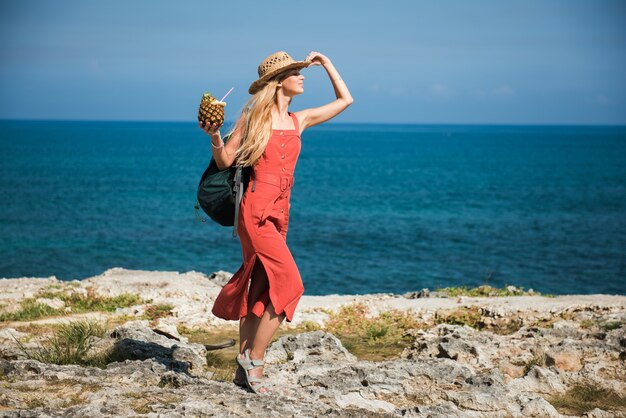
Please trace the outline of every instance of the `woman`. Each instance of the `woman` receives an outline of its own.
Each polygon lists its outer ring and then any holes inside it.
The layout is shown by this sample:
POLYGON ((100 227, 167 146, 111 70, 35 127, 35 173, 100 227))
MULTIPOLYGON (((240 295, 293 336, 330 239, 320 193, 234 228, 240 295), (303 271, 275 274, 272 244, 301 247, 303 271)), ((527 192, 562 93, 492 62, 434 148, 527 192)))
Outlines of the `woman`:
POLYGON ((258 67, 259 78, 250 86, 249 93, 253 95, 244 106, 242 113, 233 127, 229 141, 225 145, 215 124, 202 128, 211 136, 213 156, 219 169, 226 169, 234 163, 252 167, 250 180, 241 202, 238 224, 238 233, 242 246, 243 264, 217 296, 212 312, 220 318, 240 321, 240 354, 236 357, 239 365, 234 383, 245 386, 256 393, 268 393, 270 389, 263 377, 263 360, 266 349, 278 327, 285 318, 290 322, 304 290, 298 269, 286 244, 291 188, 294 182, 293 173, 301 147, 300 138, 302 131, 331 119, 347 108, 353 101, 349 91, 328 57, 313 50, 304 61, 295 61, 285 52, 281 51, 268 56, 258 67), (323 106, 289 113, 289 107, 294 97, 304 92, 303 79, 300 69, 316 65, 323 66, 331 80, 337 99, 323 106))

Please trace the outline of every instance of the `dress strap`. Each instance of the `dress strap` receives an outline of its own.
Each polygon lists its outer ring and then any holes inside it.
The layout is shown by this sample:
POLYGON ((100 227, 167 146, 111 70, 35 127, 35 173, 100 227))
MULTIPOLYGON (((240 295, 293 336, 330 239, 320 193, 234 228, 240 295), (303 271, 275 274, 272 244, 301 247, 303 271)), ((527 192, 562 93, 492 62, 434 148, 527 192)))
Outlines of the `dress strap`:
POLYGON ((300 135, 299 126, 298 120, 294 113, 290 112, 289 113, 292 118, 294 123, 295 131, 299 133, 300 135))

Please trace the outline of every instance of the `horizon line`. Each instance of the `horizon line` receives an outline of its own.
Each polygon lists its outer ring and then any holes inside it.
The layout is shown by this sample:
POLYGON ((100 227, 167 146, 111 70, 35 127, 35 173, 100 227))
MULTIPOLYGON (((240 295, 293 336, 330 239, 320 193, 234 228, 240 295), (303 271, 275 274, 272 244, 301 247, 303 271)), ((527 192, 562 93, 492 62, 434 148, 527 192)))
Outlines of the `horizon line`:
MULTIPOLYGON (((622 124, 592 123, 564 123, 560 122, 540 123, 483 122, 325 122, 325 123, 313 126, 312 128, 331 125, 335 126, 346 125, 402 125, 425 126, 525 126, 564 127, 568 126, 575 127, 626 127, 626 123, 622 124)), ((135 119, 45 119, 23 118, 0 118, 0 122, 71 122, 94 123, 171 123, 197 124, 195 121, 177 120, 157 120, 135 119)), ((225 121, 224 124, 231 124, 235 121, 225 121)))

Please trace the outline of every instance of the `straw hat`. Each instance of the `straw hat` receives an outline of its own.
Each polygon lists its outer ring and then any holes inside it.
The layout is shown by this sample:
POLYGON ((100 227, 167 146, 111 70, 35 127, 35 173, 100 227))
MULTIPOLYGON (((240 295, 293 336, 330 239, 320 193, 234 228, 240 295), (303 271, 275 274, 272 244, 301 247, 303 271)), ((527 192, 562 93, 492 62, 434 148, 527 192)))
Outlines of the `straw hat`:
POLYGON ((311 61, 296 61, 284 51, 280 51, 272 54, 263 60, 261 64, 259 65, 258 70, 259 79, 258 79, 252 83, 249 89, 249 94, 255 94, 263 85, 265 83, 274 76, 284 71, 295 68, 299 69, 308 67, 311 63, 311 61))

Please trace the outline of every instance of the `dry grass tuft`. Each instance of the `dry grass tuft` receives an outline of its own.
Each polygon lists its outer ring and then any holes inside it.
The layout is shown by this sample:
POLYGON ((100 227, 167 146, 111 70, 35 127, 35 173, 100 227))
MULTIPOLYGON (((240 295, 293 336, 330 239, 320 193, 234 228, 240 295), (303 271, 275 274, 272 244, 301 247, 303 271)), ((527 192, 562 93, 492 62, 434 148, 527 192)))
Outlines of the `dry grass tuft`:
POLYGON ((35 348, 27 348, 19 340, 14 338, 19 348, 27 357, 44 363, 64 365, 65 364, 76 364, 86 366, 106 367, 108 363, 108 357, 106 353, 94 355, 90 352, 95 342, 102 338, 105 338, 110 331, 107 325, 94 320, 78 320, 70 322, 58 324, 52 336, 46 339, 35 348))
POLYGON ((570 415, 581 415, 596 408, 599 408, 606 411, 613 411, 626 412, 626 396, 622 396, 613 390, 588 383, 582 383, 572 386, 566 393, 554 396, 547 399, 560 413, 570 415))

